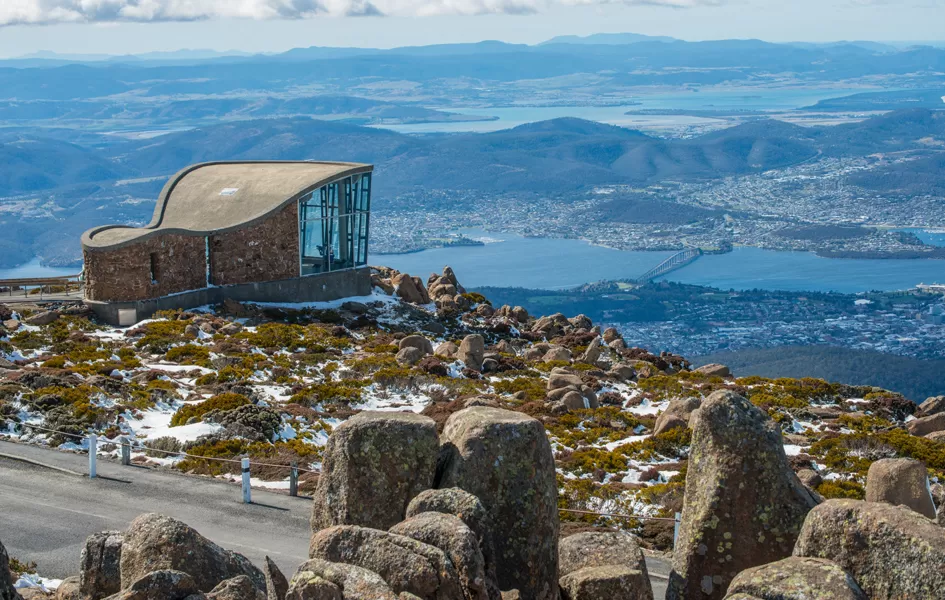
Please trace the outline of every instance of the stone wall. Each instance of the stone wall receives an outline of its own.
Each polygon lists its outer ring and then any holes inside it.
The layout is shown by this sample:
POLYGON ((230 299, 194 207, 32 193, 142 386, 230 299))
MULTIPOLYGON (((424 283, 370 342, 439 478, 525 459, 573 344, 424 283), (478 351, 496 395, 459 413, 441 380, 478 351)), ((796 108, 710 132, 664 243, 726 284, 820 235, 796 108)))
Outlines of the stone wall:
POLYGON ((211 280, 214 285, 229 285, 280 280, 298 277, 300 273, 297 203, 291 203, 283 210, 257 225, 210 237, 210 250, 211 280))
POLYGON ((110 250, 84 251, 86 299, 97 301, 134 301, 148 299, 206 287, 206 243, 204 237, 179 235, 162 235, 149 238, 141 242, 110 250), (154 270, 154 280, 152 280, 152 266, 154 270))

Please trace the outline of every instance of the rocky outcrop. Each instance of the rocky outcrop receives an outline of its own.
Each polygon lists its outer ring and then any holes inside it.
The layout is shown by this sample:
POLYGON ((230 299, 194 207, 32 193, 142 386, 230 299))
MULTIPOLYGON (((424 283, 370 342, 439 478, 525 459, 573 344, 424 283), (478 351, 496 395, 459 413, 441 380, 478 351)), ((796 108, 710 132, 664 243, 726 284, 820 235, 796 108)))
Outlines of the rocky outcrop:
POLYGON ((199 590, 209 592, 222 581, 241 575, 247 575, 259 590, 265 590, 265 576, 242 555, 221 548, 185 524, 169 517, 151 513, 142 515, 134 520, 125 534, 121 549, 120 566, 122 590, 128 590, 137 581, 156 571, 179 571, 190 575, 199 590))
POLYGON ((945 413, 940 413, 942 412, 918 418, 910 421, 906 423, 907 430, 911 435, 920 436, 924 436, 936 432, 945 431, 945 413))
POLYGON ((266 600, 285 600, 288 590, 288 581, 282 572, 274 562, 266 555, 263 568, 266 584, 266 600))
POLYGON ((930 397, 920 404, 915 414, 916 417, 925 417, 945 412, 945 395, 942 396, 930 397))
POLYGON ((389 532, 411 538, 442 550, 452 564, 459 578, 464 600, 500 600, 498 593, 491 596, 490 590, 498 591, 497 582, 487 582, 485 563, 476 534, 457 517, 439 512, 425 512, 416 515, 393 527, 389 532))
POLYGON ((252 580, 244 575, 239 576, 226 580, 217 585, 211 592, 207 594, 207 600, 267 600, 265 594, 255 587, 252 580))
POLYGON ((405 347, 400 349, 395 358, 398 364, 406 366, 412 366, 418 363, 424 356, 423 352, 417 348, 413 347, 405 347))
POLYGON ((367 569, 347 564, 335 563, 319 559, 313 559, 302 564, 293 576, 286 596, 286 600, 398 600, 398 596, 379 575, 367 569))
POLYGON ((384 531, 356 526, 337 526, 320 531, 313 535, 310 548, 310 557, 362 567, 378 574, 397 593, 404 591, 411 593, 424 600, 458 600, 464 597, 458 573, 445 553, 440 549, 408 537, 384 531))
POLYGON ((940 527, 925 517, 903 506, 852 500, 828 500, 811 511, 805 522, 794 551, 795 556, 820 558, 833 561, 850 573, 871 600, 889 600, 907 598, 938 598, 945 586, 945 538, 940 527))
POLYGON ((878 460, 871 465, 868 472, 865 499, 870 502, 885 502, 896 505, 903 505, 931 519, 936 519, 936 509, 930 493, 926 465, 920 461, 904 458, 878 460))
POLYGON ((162 569, 145 573, 127 585, 124 590, 107 598, 107 600, 201 600, 205 598, 193 576, 185 572, 174 570, 162 569))
POLYGON ((417 515, 428 512, 440 512, 457 517, 476 535, 480 551, 483 557, 486 582, 490 600, 495 600, 499 593, 496 571, 496 560, 492 538, 492 526, 488 512, 477 497, 458 488, 440 489, 423 491, 411 501, 406 513, 408 519, 417 515))
POLYGON ((817 502, 792 471, 784 451, 780 429, 767 415, 744 398, 730 391, 712 393, 694 414, 691 422, 692 438, 681 523, 667 595, 669 600, 723 598, 733 577, 743 570, 790 556, 804 519, 817 502))
POLYGON ((456 358, 464 363, 466 367, 475 371, 482 371, 485 349, 485 344, 484 339, 481 335, 476 334, 469 335, 464 338, 457 351, 456 358))
POLYGON ((123 533, 116 531, 107 531, 91 535, 87 540, 80 557, 80 591, 89 598, 102 598, 116 593, 121 590, 121 576, 120 563, 123 538, 123 533))
POLYGON ((587 408, 599 408, 599 400, 593 389, 584 383, 581 377, 575 372, 571 371, 569 367, 556 367, 551 372, 547 383, 548 393, 546 399, 554 406, 558 404, 563 405, 563 410, 579 410, 587 408))
POLYGON ((333 431, 324 452, 322 471, 314 497, 312 531, 343 524, 386 529, 403 520, 407 506, 415 495, 432 486, 439 446, 435 422, 430 418, 410 413, 365 411, 347 420, 333 431))
POLYGON ((502 533, 494 538, 499 586, 504 590, 517 589, 524 600, 553 600, 557 597, 558 519, 556 474, 552 452, 542 422, 523 414, 489 407, 473 407, 452 414, 446 423, 443 432, 444 454, 438 474, 437 488, 458 487, 478 497, 488 512, 495 531, 502 533))
POLYGON ((397 295, 406 302, 416 304, 430 304, 430 298, 425 287, 420 279, 404 273, 396 273, 391 277, 390 284, 397 295))
POLYGON ((559 582, 563 595, 571 600, 591 600, 595 598, 607 598, 615 600, 653 600, 653 594, 643 554, 635 538, 628 533, 618 532, 583 532, 561 539, 559 547, 559 582), (592 590, 597 595, 588 595, 592 590))
POLYGON ((730 600, 737 597, 765 600, 812 600, 816 599, 845 600, 869 600, 851 575, 838 565, 828 560, 813 558, 790 557, 783 560, 742 571, 731 583, 726 600, 730 600))
POLYGON ((5 548, 0 540, 0 600, 21 600, 19 595, 13 586, 15 582, 14 577, 9 568, 9 557, 5 548))
POLYGON ((658 417, 653 429, 653 434, 659 434, 675 428, 688 428, 692 413, 700 407, 701 403, 701 399, 693 397, 688 398, 679 398, 671 400, 667 408, 658 417))
POLYGON ((30 316, 22 321, 28 325, 39 326, 48 325, 59 319, 60 315, 59 311, 43 311, 30 316))
POLYGON ((560 580, 560 588, 562 600, 653 600, 652 592, 649 588, 650 583, 643 573, 625 566, 615 565, 606 565, 597 567, 587 567, 562 576, 560 580))

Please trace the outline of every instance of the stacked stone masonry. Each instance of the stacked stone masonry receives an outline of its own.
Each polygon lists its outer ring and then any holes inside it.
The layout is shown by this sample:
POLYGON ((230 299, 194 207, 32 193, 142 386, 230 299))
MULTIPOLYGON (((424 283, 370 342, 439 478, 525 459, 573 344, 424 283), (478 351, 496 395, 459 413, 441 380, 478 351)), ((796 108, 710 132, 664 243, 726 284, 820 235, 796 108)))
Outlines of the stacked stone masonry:
POLYGON ((280 280, 299 276, 299 252, 298 209, 296 203, 292 203, 276 214, 259 224, 221 234, 211 236, 209 241, 211 282, 215 285, 229 285, 280 280))

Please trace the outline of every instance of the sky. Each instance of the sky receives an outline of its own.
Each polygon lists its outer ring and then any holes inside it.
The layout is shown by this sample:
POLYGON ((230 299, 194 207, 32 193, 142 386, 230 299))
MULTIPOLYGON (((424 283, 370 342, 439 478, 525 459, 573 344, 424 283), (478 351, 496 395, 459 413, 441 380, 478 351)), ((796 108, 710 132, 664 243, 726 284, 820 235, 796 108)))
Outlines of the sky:
POLYGON ((281 52, 295 47, 324 46, 388 47, 477 41, 492 39, 521 43, 538 43, 556 35, 625 32, 672 36, 692 41, 712 39, 754 38, 777 42, 859 40, 890 41, 933 41, 945 38, 945 0, 377 0, 0 0, 0 57, 20 56, 40 51, 75 54, 127 54, 184 49, 241 50, 251 52, 281 52))

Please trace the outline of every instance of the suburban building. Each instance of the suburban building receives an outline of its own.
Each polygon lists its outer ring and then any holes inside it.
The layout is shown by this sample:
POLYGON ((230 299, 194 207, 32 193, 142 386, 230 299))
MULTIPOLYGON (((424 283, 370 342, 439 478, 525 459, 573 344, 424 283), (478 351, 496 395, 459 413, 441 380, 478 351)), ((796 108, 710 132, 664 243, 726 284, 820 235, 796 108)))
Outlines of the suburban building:
POLYGON ((372 173, 372 165, 335 162, 220 162, 194 165, 174 175, 161 192, 150 225, 138 228, 112 225, 91 229, 82 236, 86 303, 106 322, 128 326, 166 308, 189 308, 231 300, 265 302, 299 302, 322 301, 370 293, 371 285, 367 264, 372 173))

